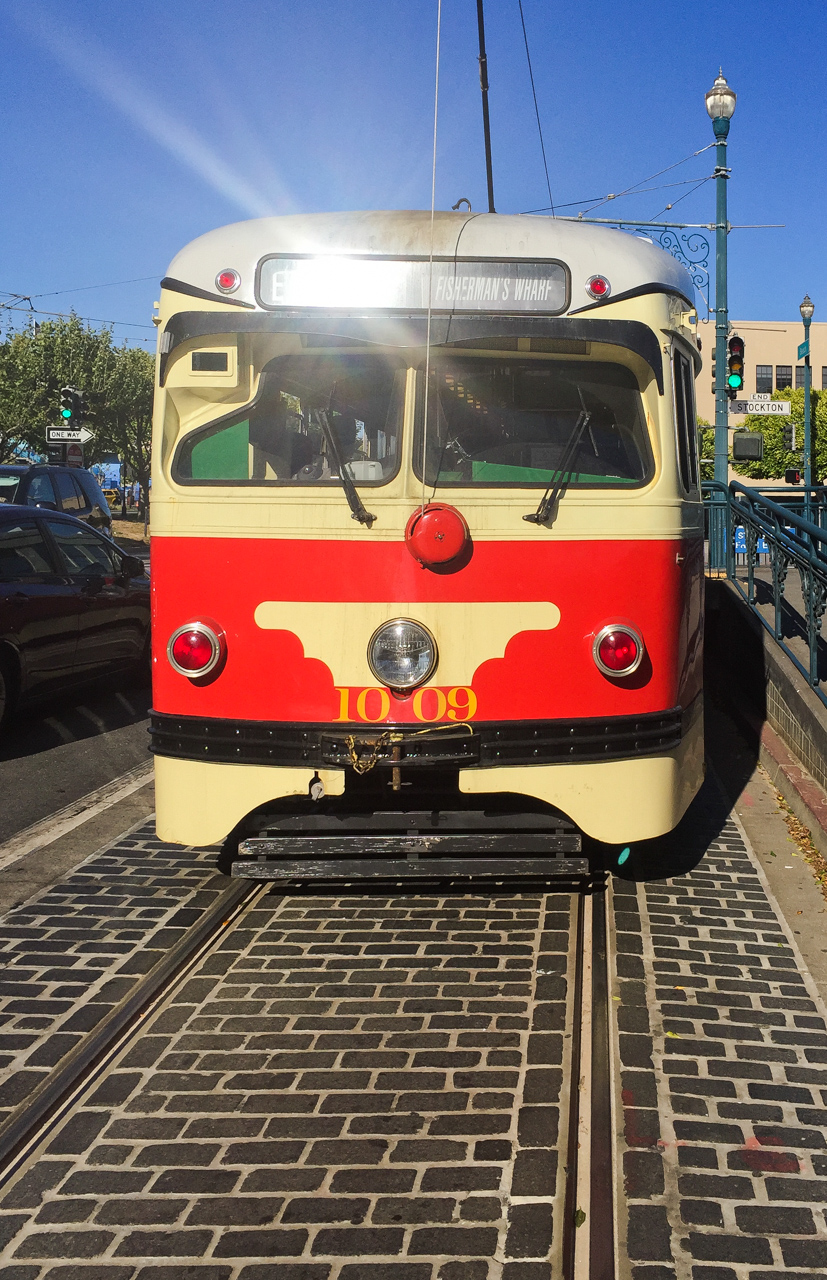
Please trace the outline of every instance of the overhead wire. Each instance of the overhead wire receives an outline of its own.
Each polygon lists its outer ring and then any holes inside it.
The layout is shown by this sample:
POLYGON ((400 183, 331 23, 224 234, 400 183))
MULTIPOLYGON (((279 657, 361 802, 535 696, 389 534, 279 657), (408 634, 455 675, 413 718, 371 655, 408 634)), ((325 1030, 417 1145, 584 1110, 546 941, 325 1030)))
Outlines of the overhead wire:
POLYGON ((661 216, 661 214, 671 210, 675 204, 680 203, 683 199, 687 198, 702 186, 713 179, 714 175, 707 175, 698 182, 695 187, 667 205, 655 215, 653 219, 661 216))
POLYGON ((523 9, 522 0, 518 0, 519 9, 522 27, 533 99, 542 155, 544 170, 549 197, 551 214, 555 217, 555 210, 550 181, 547 160, 534 80, 527 33, 523 9))
POLYGON ((423 515, 426 507, 426 471, 430 361, 432 310, 435 223, 435 190, 436 174, 440 52, 442 0, 437 0, 437 21, 435 67, 434 109, 431 200, 430 217, 430 237, 426 334, 425 384, 424 397, 422 457, 422 496, 421 503, 423 515))
MULTIPOLYGON (((629 195, 640 194, 637 189, 694 158, 715 147, 717 143, 713 142, 695 151, 686 157, 637 182, 617 193, 609 193, 605 197, 595 198, 595 202, 587 201, 572 202, 571 204, 588 203, 592 206, 584 212, 590 212, 613 200, 629 195)), ((524 212, 529 213, 545 212, 544 210, 538 209, 524 212)), ((571 205, 557 207, 573 207, 571 205)))

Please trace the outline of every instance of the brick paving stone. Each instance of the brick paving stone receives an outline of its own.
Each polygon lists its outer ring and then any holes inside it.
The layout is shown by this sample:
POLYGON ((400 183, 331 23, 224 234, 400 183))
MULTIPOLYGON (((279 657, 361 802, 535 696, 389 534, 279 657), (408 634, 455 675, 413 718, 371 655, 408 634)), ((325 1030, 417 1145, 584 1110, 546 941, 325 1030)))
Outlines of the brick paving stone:
MULTIPOLYGON (((49 1151, 0 1201, 0 1220, 9 1235, 0 1266, 41 1264, 26 1280, 41 1280, 71 1257, 83 1280, 327 1280, 494 1280, 490 1267, 502 1263, 508 1280, 548 1280, 561 1244, 552 1206, 560 1202, 565 1171, 558 1144, 566 1130, 570 895, 528 893, 439 897, 313 896, 261 900, 205 959, 52 1140, 49 1151)), ((185 898, 170 906, 157 929, 182 923, 185 898)))
POLYGON ((136 981, 227 886, 226 878, 215 873, 215 850, 196 850, 164 845, 155 838, 153 825, 145 823, 84 863, 32 901, 15 908, 3 917, 0 1001, 0 1120, 30 1093, 42 1078, 111 1007, 126 995, 136 981), (56 998, 66 982, 73 984, 65 998, 56 998), (30 1022, 32 1013, 38 1018, 36 1028, 30 1022))
POLYGON ((827 1266, 827 1180, 827 1116, 816 1054, 822 1053, 824 1007, 792 944, 788 928, 768 900, 765 883, 739 825, 731 817, 717 832, 711 825, 706 856, 688 875, 642 884, 612 881, 612 919, 618 945, 612 982, 620 1070, 618 1109, 625 1112, 625 1136, 619 1140, 624 1192, 621 1219, 633 1280, 681 1276, 693 1280, 759 1280, 773 1274, 811 1276, 827 1266))

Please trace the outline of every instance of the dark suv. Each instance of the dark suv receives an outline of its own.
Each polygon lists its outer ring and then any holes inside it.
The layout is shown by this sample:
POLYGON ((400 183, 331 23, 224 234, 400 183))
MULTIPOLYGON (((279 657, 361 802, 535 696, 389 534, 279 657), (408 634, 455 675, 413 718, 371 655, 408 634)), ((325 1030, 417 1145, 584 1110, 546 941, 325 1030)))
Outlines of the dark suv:
POLYGON ((112 532, 112 520, 107 502, 94 476, 88 470, 58 465, 38 464, 32 465, 0 464, 0 505, 14 504, 65 512, 90 524, 110 537, 112 532))

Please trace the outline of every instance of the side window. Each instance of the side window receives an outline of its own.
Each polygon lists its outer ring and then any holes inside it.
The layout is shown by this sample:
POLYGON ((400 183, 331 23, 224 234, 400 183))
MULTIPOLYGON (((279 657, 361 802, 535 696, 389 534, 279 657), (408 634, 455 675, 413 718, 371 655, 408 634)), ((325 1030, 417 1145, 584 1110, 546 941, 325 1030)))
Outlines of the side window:
POLYGON ((72 476, 67 472, 57 472, 54 477, 62 509, 67 512, 76 512, 80 510, 80 502, 79 489, 75 486, 72 476))
POLYGON ((36 506, 42 503, 50 503, 56 505, 56 499, 51 479, 48 473, 42 473, 32 478, 28 488, 26 500, 27 505, 36 506))
POLYGON ((44 540, 34 520, 27 520, 13 525, 0 526, 0 582, 13 582, 18 583, 35 582, 54 572, 44 540))
POLYGON ((102 510, 107 511, 107 504, 104 496, 94 476, 86 471, 80 469, 74 478, 84 492, 88 504, 92 507, 99 506, 102 510))
POLYGON ((697 437, 694 390, 694 376, 691 362, 682 352, 675 350, 673 361, 673 370, 676 428, 679 470, 684 490, 688 492, 696 488, 698 483, 697 437))
POLYGON ((83 574, 93 576, 118 576, 121 572, 121 559, 116 549, 110 547, 104 539, 98 536, 89 528, 76 526, 67 522, 52 520, 48 522, 49 530, 56 542, 72 574, 83 574))
POLYGON ((91 502, 77 476, 73 475, 70 478, 77 494, 78 504, 78 510, 83 513, 89 512, 92 508, 93 503, 91 502))

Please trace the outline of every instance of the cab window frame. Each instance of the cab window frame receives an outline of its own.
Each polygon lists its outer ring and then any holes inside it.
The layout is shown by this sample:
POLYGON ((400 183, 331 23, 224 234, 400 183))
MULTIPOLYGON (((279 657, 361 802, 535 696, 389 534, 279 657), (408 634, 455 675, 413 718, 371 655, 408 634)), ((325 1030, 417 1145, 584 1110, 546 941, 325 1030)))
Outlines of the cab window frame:
MULTIPOLYGON (((238 423, 243 423, 269 392, 268 380, 274 378, 278 371, 274 366, 284 359, 303 359, 304 352, 276 356, 262 366, 255 395, 247 402, 204 424, 184 431, 176 441, 169 467, 169 477, 174 484, 183 488, 239 488, 247 490, 270 489, 287 489, 298 492, 309 491, 338 494, 345 490, 341 478, 309 480, 283 479, 271 477, 241 478, 214 478, 188 477, 180 473, 180 463, 184 450, 195 442, 194 438, 206 439, 238 423)), ((378 480, 351 479, 356 488, 382 489, 398 476, 402 463, 404 430, 406 417, 408 377, 411 367, 410 359, 401 351, 366 351, 362 348, 349 353, 354 356, 385 361, 394 367, 394 381, 402 373, 398 407, 398 426, 393 470, 378 480)), ((308 358, 328 353, 328 347, 310 347, 308 358)), ((342 355, 342 349, 333 345, 329 348, 330 354, 342 355)), ((391 396, 398 394, 392 385, 391 396)))
MULTIPOLYGON (((639 481, 607 477, 606 482, 569 480, 565 487, 579 493, 612 494, 638 492, 652 484, 657 476, 657 458, 645 407, 644 396, 638 377, 630 367, 617 360, 581 357, 571 354, 560 360, 529 356, 526 363, 541 365, 566 363, 578 359, 584 364, 614 365, 628 373, 633 380, 639 400, 642 431, 638 446, 643 446, 639 454, 644 474, 639 481)), ((434 491, 464 489, 475 492, 484 489, 501 491, 512 489, 539 492, 555 484, 555 480, 446 480, 430 477, 425 481, 426 487, 432 487, 434 491)), ((424 402, 424 360, 415 367, 415 399, 413 419, 413 440, 412 461, 413 473, 418 482, 422 482, 422 467, 421 463, 424 402)), ((491 351, 453 350, 443 348, 440 353, 443 357, 454 356, 476 360, 496 359, 518 362, 525 360, 528 353, 510 351, 495 355, 491 351)), ((436 366, 432 356, 431 369, 436 366)))

